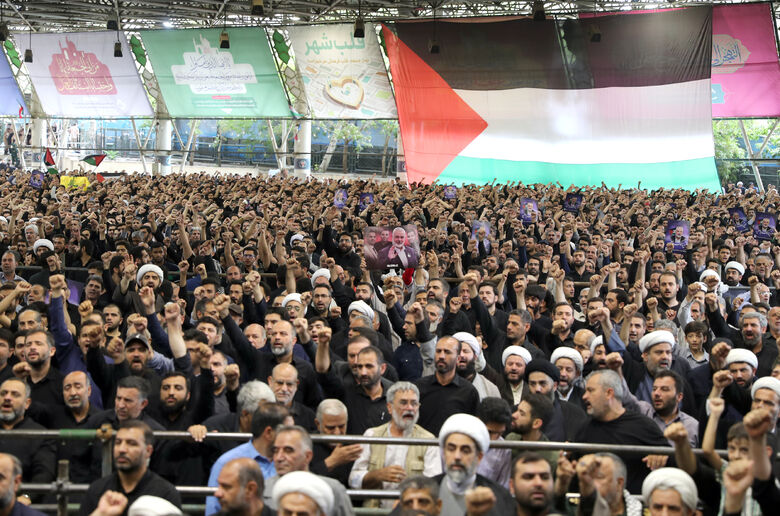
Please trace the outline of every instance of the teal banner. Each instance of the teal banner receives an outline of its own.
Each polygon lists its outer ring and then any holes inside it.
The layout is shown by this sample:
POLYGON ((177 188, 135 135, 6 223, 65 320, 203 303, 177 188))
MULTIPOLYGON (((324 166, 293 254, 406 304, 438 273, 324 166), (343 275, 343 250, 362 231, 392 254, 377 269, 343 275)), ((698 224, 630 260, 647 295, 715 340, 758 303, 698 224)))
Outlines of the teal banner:
POLYGON ((201 29, 145 31, 140 33, 170 115, 174 117, 233 118, 251 117, 256 118, 291 117, 291 111, 263 28, 228 28, 229 49, 220 48, 220 35, 223 29, 201 29))

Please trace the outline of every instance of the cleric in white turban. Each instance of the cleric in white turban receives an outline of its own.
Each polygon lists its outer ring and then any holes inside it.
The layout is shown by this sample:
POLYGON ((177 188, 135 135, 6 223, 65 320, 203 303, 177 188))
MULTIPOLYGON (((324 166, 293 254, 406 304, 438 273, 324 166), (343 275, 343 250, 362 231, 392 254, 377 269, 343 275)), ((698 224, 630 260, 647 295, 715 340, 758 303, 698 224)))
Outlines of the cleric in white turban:
POLYGON ((330 516, 334 508, 334 493, 330 486, 315 474, 304 471, 294 471, 281 476, 273 486, 272 495, 273 506, 277 507, 279 514, 300 514, 292 510, 293 505, 299 507, 303 506, 313 512, 307 513, 319 516, 330 516))
POLYGON ((669 467, 664 467, 651 472, 645 479, 642 485, 642 497, 646 507, 651 507, 655 505, 662 505, 667 506, 674 505, 683 507, 683 516, 692 516, 696 510, 698 499, 698 492, 694 480, 685 472, 677 468, 669 467))

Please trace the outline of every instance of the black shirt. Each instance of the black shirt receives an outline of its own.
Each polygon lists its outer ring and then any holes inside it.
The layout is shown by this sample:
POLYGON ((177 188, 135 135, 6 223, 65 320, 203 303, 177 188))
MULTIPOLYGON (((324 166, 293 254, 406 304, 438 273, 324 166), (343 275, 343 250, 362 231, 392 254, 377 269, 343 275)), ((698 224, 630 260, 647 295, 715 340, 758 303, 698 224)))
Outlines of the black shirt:
POLYGON ((449 384, 445 385, 440 384, 435 374, 423 377, 414 382, 420 390, 420 408, 419 425, 437 436, 441 427, 448 417, 454 414, 461 413, 476 415, 479 402, 479 394, 471 383, 457 375, 449 384))
POLYGON ((29 376, 26 382, 30 385, 31 391, 30 399, 34 402, 51 407, 64 406, 64 401, 62 389, 64 375, 51 363, 48 374, 35 384, 29 376))
MULTIPOLYGON (((626 445, 669 446, 669 442, 665 439, 660 429, 650 418, 627 409, 622 416, 608 422, 601 421, 591 418, 575 440, 579 442, 626 445)), ((640 493, 643 481, 650 471, 642 461, 643 456, 634 454, 624 455, 618 453, 625 462, 627 471, 626 488, 633 494, 640 493)))
POLYGON ((87 516, 95 510, 102 494, 109 490, 115 491, 124 494, 128 500, 127 507, 122 514, 126 515, 129 507, 139 498, 144 495, 156 496, 168 501, 181 509, 181 502, 180 495, 172 484, 148 469, 131 493, 126 493, 120 481, 117 472, 113 473, 94 482, 90 485, 81 505, 80 515, 87 516))
POLYGON ((348 411, 347 433, 351 435, 362 435, 366 430, 390 421, 391 416, 387 409, 386 391, 393 384, 384 378, 381 377, 382 395, 373 400, 367 395, 362 387, 353 381, 345 384, 337 377, 333 367, 325 374, 320 373, 316 374, 327 397, 342 400, 348 411))

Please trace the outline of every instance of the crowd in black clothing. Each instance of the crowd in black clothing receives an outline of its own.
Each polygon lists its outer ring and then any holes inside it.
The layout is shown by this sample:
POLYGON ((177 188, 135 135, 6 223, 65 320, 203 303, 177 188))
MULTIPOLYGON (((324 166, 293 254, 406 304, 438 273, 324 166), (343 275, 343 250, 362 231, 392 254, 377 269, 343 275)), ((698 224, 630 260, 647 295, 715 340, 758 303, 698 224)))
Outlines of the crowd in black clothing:
POLYGON ((734 226, 729 209, 741 208, 749 221, 780 206, 779 193, 727 185, 722 192, 510 184, 466 185, 446 200, 443 186, 366 181, 303 181, 217 175, 127 176, 67 191, 53 175, 37 190, 16 170, 0 186, 0 423, 3 429, 114 428, 114 474, 101 478, 100 442, 3 438, 0 451, 18 458, 24 483, 53 482, 57 459, 69 459, 72 482, 92 484, 82 499, 82 514, 109 514, 111 503, 125 512, 144 493, 181 502, 172 486, 207 485, 220 488, 207 505, 207 515, 232 507, 222 477, 238 467, 245 488, 251 475, 260 475, 257 511, 277 510, 289 472, 311 471, 328 486, 330 514, 351 514, 346 488, 398 489, 420 474, 435 479, 441 514, 500 514, 512 503, 524 508, 518 474, 528 464, 545 464, 556 483, 542 488, 543 508, 576 511, 558 498, 576 475, 593 511, 633 514, 633 495, 655 481, 650 471, 671 467, 697 487, 700 506, 707 515, 734 508, 727 479, 756 474, 753 491, 742 497, 742 514, 757 514, 774 495, 771 473, 749 451, 762 439, 776 452, 780 406, 780 232, 764 240, 734 226), (484 431, 494 440, 574 442, 675 447, 669 454, 572 456, 556 452, 521 456, 485 446, 484 431), (443 464, 422 446, 311 445, 310 433, 440 437, 443 464), (362 250, 379 246, 380 231, 411 225, 417 227, 415 241, 384 243, 414 253, 414 266, 372 270, 362 250), (466 417, 462 433, 477 451, 471 459, 450 457, 452 417, 466 417), (203 439, 214 431, 253 433, 250 443, 203 439), (192 439, 153 442, 153 430, 187 430, 192 439), (687 220, 691 230, 684 247, 674 243, 669 228, 687 220), (587 490, 589 477, 611 468, 615 482, 587 490), (333 203, 338 189, 348 190, 347 206, 337 209, 333 203), (525 199, 533 199, 540 210, 521 217, 525 199), (581 207, 565 206, 566 195, 583 196, 581 207), (373 204, 359 204, 362 193, 373 193, 373 204), (729 463, 712 451, 728 447, 729 463), (704 458, 693 457, 690 448, 704 448, 704 458))

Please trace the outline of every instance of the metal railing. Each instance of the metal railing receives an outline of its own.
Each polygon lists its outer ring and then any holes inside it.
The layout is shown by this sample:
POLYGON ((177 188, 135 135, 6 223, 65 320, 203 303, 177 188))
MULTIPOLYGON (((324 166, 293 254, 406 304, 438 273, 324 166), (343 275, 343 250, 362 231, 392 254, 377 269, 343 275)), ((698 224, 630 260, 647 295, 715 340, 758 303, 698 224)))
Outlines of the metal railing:
MULTIPOLYGON (((513 441, 491 441, 490 448, 537 451, 610 452, 625 455, 674 455, 674 448, 667 446, 645 446, 602 444, 592 443, 513 441)), ((98 430, 75 429, 43 430, 0 430, 0 440, 13 439, 100 440, 102 453, 102 475, 109 475, 112 469, 112 442, 115 431, 108 425, 104 425, 98 430)), ((33 505, 39 510, 54 512, 59 516, 64 516, 78 509, 78 505, 68 504, 68 494, 85 493, 89 485, 70 483, 68 461, 58 462, 57 479, 51 483, 26 483, 21 485, 21 491, 34 494, 41 493, 57 495, 57 505, 33 505)), ((379 437, 351 435, 311 435, 312 442, 319 443, 349 444, 420 445, 438 446, 438 439, 379 437)), ((395 499, 401 495, 397 490, 348 489, 347 493, 352 500, 373 499, 395 499)), ((229 432, 222 433, 212 432, 206 434, 205 439, 210 440, 245 442, 252 438, 251 433, 229 432)), ((181 495, 210 496, 217 488, 201 486, 175 486, 181 495)), ((154 438, 164 440, 191 439, 191 434, 183 431, 155 431, 154 438)), ((356 507, 356 514, 386 514, 387 511, 356 507)), ((188 505, 190 512, 203 512, 203 504, 188 505)), ((727 450, 716 450, 719 455, 726 456, 727 450)), ((702 449, 695 449, 693 454, 702 455, 702 449)))

